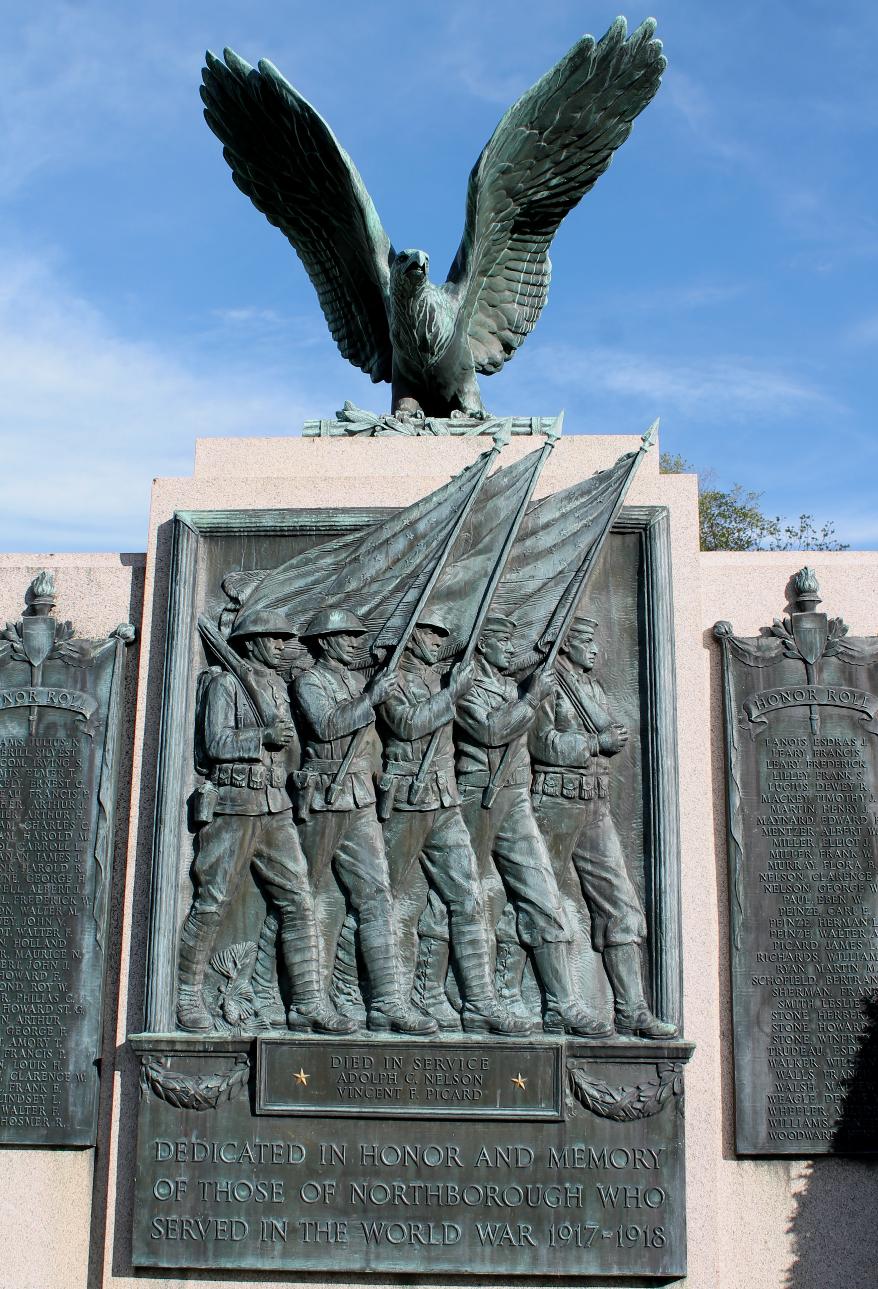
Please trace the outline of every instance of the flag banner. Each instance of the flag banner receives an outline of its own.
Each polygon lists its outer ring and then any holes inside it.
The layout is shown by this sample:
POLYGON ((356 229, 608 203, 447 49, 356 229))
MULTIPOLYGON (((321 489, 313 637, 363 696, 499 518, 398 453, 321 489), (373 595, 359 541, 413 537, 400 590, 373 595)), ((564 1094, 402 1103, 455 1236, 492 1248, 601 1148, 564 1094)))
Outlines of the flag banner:
POLYGON ((613 466, 560 492, 538 500, 529 507, 494 600, 493 611, 515 620, 520 649, 525 650, 552 641, 572 597, 579 594, 581 583, 577 575, 589 550, 601 537, 608 519, 629 479, 637 453, 628 453, 619 458, 613 466))
MULTIPOLYGON (((427 609, 444 622, 450 632, 450 644, 463 646, 467 641, 479 608, 481 596, 498 558, 517 509, 526 498, 543 451, 542 447, 518 461, 498 470, 487 479, 452 548, 448 562, 428 600, 427 609)), ((388 621, 377 642, 392 646, 406 620, 409 604, 404 604, 388 621)))
POLYGON ((389 623, 405 624, 407 611, 411 613, 450 537, 459 514, 482 479, 488 454, 483 454, 459 474, 427 496, 366 529, 303 552, 279 567, 266 573, 247 596, 235 622, 239 629, 251 616, 266 610, 282 611, 295 635, 302 632, 320 608, 342 607, 360 616, 369 631, 364 643, 365 654, 379 633, 392 645, 395 633, 389 623))

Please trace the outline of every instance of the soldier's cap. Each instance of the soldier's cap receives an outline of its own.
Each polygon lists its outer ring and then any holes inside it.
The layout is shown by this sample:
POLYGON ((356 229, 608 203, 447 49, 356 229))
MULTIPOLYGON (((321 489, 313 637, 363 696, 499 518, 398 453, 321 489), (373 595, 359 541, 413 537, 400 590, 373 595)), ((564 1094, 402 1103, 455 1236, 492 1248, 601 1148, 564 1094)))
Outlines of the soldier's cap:
POLYGON ((451 630, 447 622, 441 612, 427 608, 422 614, 417 617, 416 627, 427 627, 445 636, 451 635, 451 630))
POLYGON ((573 619, 570 628, 570 634, 574 634, 581 631, 592 635, 599 626, 599 621, 585 616, 579 616, 573 619))
POLYGON ((352 612, 341 608, 335 607, 319 611, 300 634, 303 639, 325 635, 340 634, 351 634, 362 635, 367 633, 367 628, 360 618, 352 612))
POLYGON ((517 625, 513 619, 499 614, 488 614, 483 622, 480 635, 501 635, 512 634, 515 630, 517 625))
POLYGON ((254 610, 238 615, 227 638, 232 640, 259 635, 275 637, 293 637, 296 633, 288 618, 282 611, 274 609, 254 610))

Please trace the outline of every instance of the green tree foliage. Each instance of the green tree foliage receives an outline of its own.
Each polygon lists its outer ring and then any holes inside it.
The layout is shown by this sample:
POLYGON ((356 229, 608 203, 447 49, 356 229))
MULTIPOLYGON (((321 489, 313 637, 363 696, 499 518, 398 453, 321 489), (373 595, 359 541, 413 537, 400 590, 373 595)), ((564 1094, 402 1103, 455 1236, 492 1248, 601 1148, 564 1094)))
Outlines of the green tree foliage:
MULTIPOLYGON (((726 490, 713 486, 713 472, 707 472, 699 477, 699 507, 701 548, 708 551, 801 550, 834 551, 849 549, 847 545, 835 539, 834 523, 828 522, 818 529, 812 515, 802 513, 796 523, 778 516, 770 517, 761 510, 761 493, 745 489, 738 483, 726 490)), ((661 453, 660 468, 663 473, 694 473, 696 469, 679 454, 661 453)))

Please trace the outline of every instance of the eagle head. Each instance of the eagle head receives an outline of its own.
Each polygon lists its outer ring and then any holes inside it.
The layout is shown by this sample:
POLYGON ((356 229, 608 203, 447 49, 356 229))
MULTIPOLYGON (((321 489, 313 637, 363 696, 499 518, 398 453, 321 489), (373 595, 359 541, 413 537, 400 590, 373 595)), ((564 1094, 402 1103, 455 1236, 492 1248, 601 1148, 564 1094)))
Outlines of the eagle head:
POLYGON ((390 267, 392 293, 399 295, 410 295, 419 293, 428 280, 429 258, 426 252, 418 249, 409 249, 398 252, 390 267))
POLYGON ((412 370, 421 372, 444 352, 453 334, 455 314, 451 298, 443 289, 430 282, 428 277, 429 257, 423 250, 409 249, 397 254, 390 267, 390 331, 395 361, 400 360, 412 370))

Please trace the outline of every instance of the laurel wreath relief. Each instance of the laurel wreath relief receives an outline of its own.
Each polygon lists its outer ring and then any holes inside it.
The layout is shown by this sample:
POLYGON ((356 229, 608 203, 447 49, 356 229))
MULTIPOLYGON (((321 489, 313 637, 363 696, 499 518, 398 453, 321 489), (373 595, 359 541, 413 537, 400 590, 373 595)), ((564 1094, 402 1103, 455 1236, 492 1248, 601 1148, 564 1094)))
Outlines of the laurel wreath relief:
POLYGON ((168 1058, 149 1056, 142 1058, 140 1084, 142 1093, 152 1092, 156 1096, 176 1108, 196 1111, 214 1109, 222 1102, 231 1100, 245 1088, 249 1079, 250 1061, 246 1054, 240 1053, 235 1056, 235 1067, 225 1074, 189 1075, 171 1069, 168 1058))
POLYGON ((632 1121, 657 1115, 674 1097, 682 1098, 683 1090, 682 1063, 663 1062, 656 1064, 657 1079, 627 1087, 612 1087, 607 1083, 590 1077, 581 1066, 569 1065, 568 1070, 569 1089, 577 1101, 594 1114, 619 1122, 632 1121))

